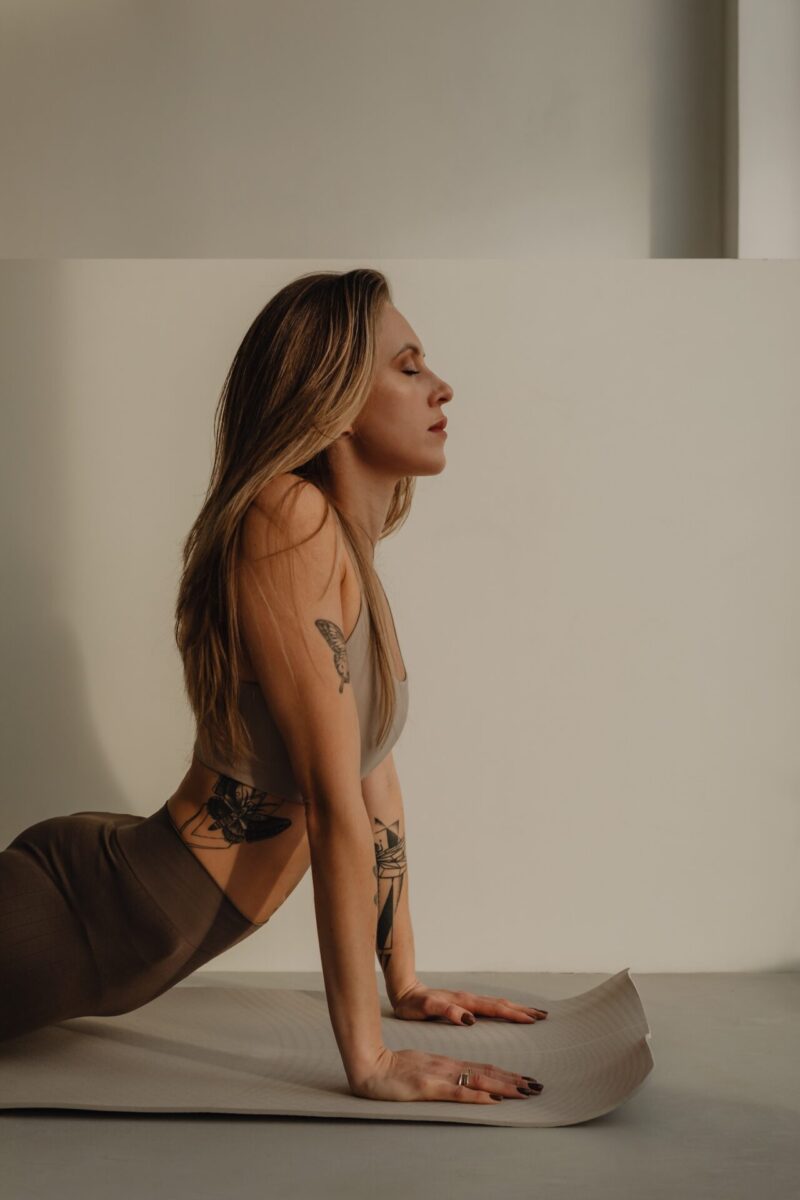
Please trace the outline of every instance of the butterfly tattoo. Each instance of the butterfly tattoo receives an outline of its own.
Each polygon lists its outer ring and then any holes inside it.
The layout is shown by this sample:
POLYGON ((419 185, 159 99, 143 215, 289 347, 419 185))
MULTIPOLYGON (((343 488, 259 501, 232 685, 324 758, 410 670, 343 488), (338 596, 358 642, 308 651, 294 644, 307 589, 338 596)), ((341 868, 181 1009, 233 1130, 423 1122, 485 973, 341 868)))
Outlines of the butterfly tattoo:
POLYGON ((326 619, 317 619, 314 623, 333 651, 335 668, 340 678, 339 693, 343 692, 344 684, 350 682, 350 677, 346 643, 342 630, 336 623, 326 619))

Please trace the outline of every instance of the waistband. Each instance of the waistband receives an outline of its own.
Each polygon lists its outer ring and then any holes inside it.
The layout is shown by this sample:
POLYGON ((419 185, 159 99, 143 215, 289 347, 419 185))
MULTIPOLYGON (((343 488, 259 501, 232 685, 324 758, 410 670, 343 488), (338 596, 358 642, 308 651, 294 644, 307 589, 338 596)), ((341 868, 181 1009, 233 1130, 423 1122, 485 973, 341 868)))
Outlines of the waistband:
POLYGON ((120 825, 113 834, 120 851, 136 877, 191 945, 211 949, 217 944, 224 949, 265 924, 253 922, 242 913, 202 865, 182 839, 171 818, 166 803, 153 814, 135 823, 120 825))

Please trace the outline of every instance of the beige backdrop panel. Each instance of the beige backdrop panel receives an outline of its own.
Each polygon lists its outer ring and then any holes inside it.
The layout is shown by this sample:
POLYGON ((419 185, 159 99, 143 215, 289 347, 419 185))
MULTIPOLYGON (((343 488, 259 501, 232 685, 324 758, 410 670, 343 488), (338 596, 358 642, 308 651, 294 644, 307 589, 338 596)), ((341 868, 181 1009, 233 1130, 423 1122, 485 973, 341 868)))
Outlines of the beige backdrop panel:
MULTIPOLYGON (((378 553, 410 675, 410 716, 396 753, 407 811, 410 898, 420 973, 430 970, 705 971, 798 967, 798 631, 800 579, 796 538, 800 263, 380 261, 434 368, 453 385, 445 472, 419 482, 412 518, 378 553)), ((106 261, 5 262, 0 270, 4 431, 0 463, 4 524, 2 845, 34 819, 89 808, 149 813, 171 793, 186 768, 194 733, 171 631, 180 549, 209 479, 212 412, 233 354, 255 313, 281 284, 314 266, 346 269, 348 261, 106 261)), ((263 933, 215 961, 213 969, 319 970, 310 875, 263 933)))
POLYGON ((722 254, 724 0, 401 0, 224 0, 162 0, 156 5, 107 0, 0 0, 0 135, 3 147, 2 254, 18 256, 354 256, 705 256, 722 254))

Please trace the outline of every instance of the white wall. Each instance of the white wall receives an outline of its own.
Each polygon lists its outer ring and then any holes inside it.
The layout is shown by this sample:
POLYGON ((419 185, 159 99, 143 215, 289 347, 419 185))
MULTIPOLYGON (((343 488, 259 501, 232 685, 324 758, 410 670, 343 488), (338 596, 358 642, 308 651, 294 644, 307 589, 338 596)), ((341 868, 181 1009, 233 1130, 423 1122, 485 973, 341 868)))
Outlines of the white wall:
POLYGON ((800 0, 739 0, 739 256, 743 258, 800 258, 800 0))
MULTIPOLYGON (((798 637, 797 474, 800 263, 372 261, 389 275, 398 305, 424 340, 432 366, 453 385, 445 472, 420 482, 411 520, 378 551, 409 673, 410 715, 396 753, 406 804, 410 895, 419 970, 663 971, 781 969, 798 966, 798 637)), ((254 314, 279 285, 310 267, 309 261, 99 262, 5 263, 0 270, 0 366, 5 420, 0 462, 4 532, 1 845, 36 819, 86 808, 149 814, 172 792, 188 765, 193 731, 171 628, 181 543, 200 505, 210 469, 212 413, 232 356, 254 314)), ((211 969, 320 969, 310 874, 264 930, 214 962, 211 969)), ((346 269, 354 263, 320 259, 318 266, 346 269)))
POLYGON ((165 0, 154 6, 107 0, 1 0, 0 125, 3 147, 0 254, 19 256, 93 256, 448 257, 712 256, 721 253, 721 0, 413 0, 303 0, 165 0))

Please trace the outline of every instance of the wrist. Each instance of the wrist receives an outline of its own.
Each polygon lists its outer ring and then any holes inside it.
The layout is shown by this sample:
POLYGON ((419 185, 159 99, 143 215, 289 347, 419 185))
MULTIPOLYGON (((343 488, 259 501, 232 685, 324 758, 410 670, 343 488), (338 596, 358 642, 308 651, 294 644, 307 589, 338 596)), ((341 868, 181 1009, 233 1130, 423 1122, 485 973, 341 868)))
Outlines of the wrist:
POLYGON ((387 995, 393 1008, 408 994, 416 989, 425 986, 415 975, 414 977, 404 979, 400 985, 390 985, 387 980, 387 995))
POLYGON ((354 1055, 348 1055, 344 1062, 345 1071, 350 1087, 357 1086, 372 1075, 381 1056, 386 1053, 386 1047, 383 1044, 369 1051, 364 1050, 354 1055))

